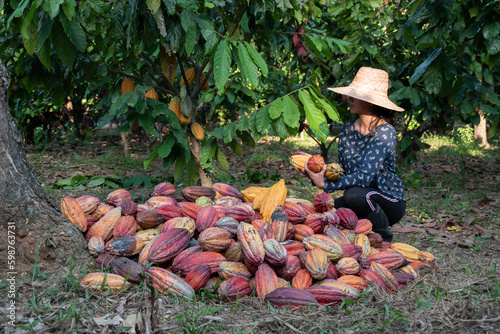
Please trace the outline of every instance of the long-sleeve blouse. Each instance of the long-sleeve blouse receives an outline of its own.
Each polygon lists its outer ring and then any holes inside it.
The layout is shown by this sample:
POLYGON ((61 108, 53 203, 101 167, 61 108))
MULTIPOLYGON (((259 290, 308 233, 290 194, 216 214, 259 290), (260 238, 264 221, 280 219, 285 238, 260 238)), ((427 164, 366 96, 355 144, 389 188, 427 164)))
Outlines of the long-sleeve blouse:
POLYGON ((396 159, 396 132, 393 126, 387 123, 380 125, 376 130, 374 135, 360 133, 356 130, 354 120, 343 126, 339 135, 338 156, 338 162, 344 170, 344 175, 337 181, 332 181, 325 178, 325 192, 330 192, 355 186, 364 187, 372 187, 378 189, 382 193, 398 200, 405 200, 403 184, 396 171, 395 163, 396 159))

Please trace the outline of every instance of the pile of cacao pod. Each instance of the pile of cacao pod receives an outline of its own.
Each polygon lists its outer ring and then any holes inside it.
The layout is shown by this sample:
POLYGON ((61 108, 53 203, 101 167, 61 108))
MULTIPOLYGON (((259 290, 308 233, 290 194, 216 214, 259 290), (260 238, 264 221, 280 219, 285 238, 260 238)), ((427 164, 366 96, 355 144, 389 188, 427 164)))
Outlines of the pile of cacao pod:
POLYGON ((80 287, 102 292, 121 291, 144 280, 161 293, 171 293, 191 299, 199 289, 216 291, 221 300, 233 300, 251 294, 277 307, 301 308, 310 305, 340 305, 345 298, 354 299, 367 287, 393 293, 417 277, 419 268, 426 266, 435 267, 433 255, 406 244, 383 242, 380 235, 371 231, 372 225, 369 220, 359 218, 348 208, 334 209, 334 200, 329 193, 320 193, 311 201, 287 197, 287 190, 283 179, 269 187, 250 187, 240 191, 231 185, 216 182, 212 187, 191 186, 183 188, 177 198, 173 184, 163 182, 156 186, 151 197, 144 203, 138 204, 132 201, 130 192, 124 189, 114 190, 104 199, 88 195, 75 198, 66 195, 61 201, 61 209, 68 219, 80 229, 88 241, 88 250, 95 258, 96 268, 101 271, 90 273, 80 281, 80 287))

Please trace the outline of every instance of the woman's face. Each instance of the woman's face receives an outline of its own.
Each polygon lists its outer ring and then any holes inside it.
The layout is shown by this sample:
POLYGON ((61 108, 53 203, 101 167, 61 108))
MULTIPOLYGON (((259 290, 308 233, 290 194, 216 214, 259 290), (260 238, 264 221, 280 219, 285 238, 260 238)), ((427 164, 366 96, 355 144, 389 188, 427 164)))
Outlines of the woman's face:
POLYGON ((348 97, 349 104, 350 108, 350 112, 354 114, 364 114, 371 115, 372 113, 372 104, 368 102, 352 97, 348 97))

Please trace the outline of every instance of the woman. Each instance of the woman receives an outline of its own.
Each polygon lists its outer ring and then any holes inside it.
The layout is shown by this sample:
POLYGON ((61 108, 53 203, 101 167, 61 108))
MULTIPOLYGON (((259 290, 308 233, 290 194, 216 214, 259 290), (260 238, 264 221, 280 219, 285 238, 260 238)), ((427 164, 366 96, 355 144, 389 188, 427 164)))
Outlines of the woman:
POLYGON ((395 162, 396 150, 395 111, 405 111, 389 100, 387 93, 389 82, 387 73, 382 70, 365 67, 361 67, 349 87, 337 87, 328 89, 348 97, 351 113, 359 115, 357 119, 348 123, 343 126, 339 136, 338 155, 338 162, 344 170, 344 175, 337 181, 330 181, 324 177, 326 166, 320 173, 312 173, 305 165, 304 174, 308 176, 317 187, 329 193, 341 189, 345 189, 343 197, 335 199, 335 208, 346 207, 352 209, 359 218, 369 219, 373 225, 373 231, 379 233, 385 241, 391 242, 393 237, 392 232, 389 227, 398 222, 405 215, 406 203, 402 181, 396 173, 395 162))

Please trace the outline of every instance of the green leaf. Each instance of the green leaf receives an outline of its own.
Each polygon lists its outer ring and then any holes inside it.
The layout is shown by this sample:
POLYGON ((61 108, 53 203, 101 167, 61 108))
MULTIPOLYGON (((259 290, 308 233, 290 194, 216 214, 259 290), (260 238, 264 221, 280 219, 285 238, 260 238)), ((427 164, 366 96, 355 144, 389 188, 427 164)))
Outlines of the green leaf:
POLYGON ((106 180, 104 177, 100 176, 99 177, 95 177, 86 184, 86 187, 89 188, 93 188, 98 187, 104 184, 106 180))
POLYGON ((242 146, 238 141, 234 140, 229 143, 228 144, 228 145, 233 151, 235 155, 240 156, 244 153, 243 152, 242 146))
POLYGON ((197 23, 195 18, 194 18, 192 13, 184 9, 181 14, 181 23, 184 30, 186 34, 185 41, 185 45, 186 55, 190 56, 197 42, 199 36, 197 23))
POLYGON ((159 136, 157 132, 154 127, 154 120, 150 112, 147 112, 139 116, 139 124, 144 128, 147 133, 156 137, 160 137, 159 136))
POLYGON ((283 119, 286 125, 292 128, 298 128, 300 124, 299 125, 300 117, 300 113, 299 109, 295 103, 289 96, 285 96, 283 99, 283 114, 282 112, 283 119))
POLYGON ((50 41, 46 40, 43 44, 41 48, 37 51, 37 55, 40 60, 45 67, 50 71, 51 65, 51 52, 50 41))
POLYGON ((219 92, 224 92, 224 87, 227 82, 229 78, 230 69, 231 63, 231 59, 230 46, 226 40, 222 40, 218 46, 215 53, 214 62, 214 76, 215 84, 219 92))
POLYGON ((63 28, 66 33, 74 46, 78 48, 81 52, 85 51, 87 46, 85 33, 77 21, 69 21, 65 15, 60 15, 63 28))
POLYGON ((222 139, 224 135, 224 127, 218 127, 216 128, 210 132, 210 135, 218 139, 222 139))
POLYGON ((149 10, 154 14, 157 12, 161 5, 161 0, 146 0, 146 4, 149 10))
POLYGON ((271 120, 269 116, 268 107, 263 107, 261 108, 255 112, 255 124, 256 128, 260 133, 264 133, 265 132, 269 129, 271 120))
POLYGON ((203 145, 202 150, 200 154, 200 164, 203 166, 215 156, 217 152, 217 148, 216 141, 210 141, 210 144, 206 145, 203 145))
POLYGON ((250 44, 249 43, 245 43, 246 48, 249 54, 252 58, 255 64, 259 67, 262 72, 263 76, 267 78, 268 76, 268 67, 266 62, 265 61, 255 48, 250 44))
POLYGON ((272 120, 276 119, 280 117, 283 111, 284 107, 282 98, 278 98, 274 100, 269 107, 269 115, 272 120))
POLYGON ((169 137, 165 138, 159 146, 158 149, 158 154, 160 158, 164 158, 168 156, 171 152, 173 147, 174 147, 175 141, 170 135, 169 137))
POLYGON ((72 69, 77 55, 77 49, 71 45, 71 42, 66 34, 65 34, 61 25, 57 24, 52 32, 53 36, 52 37, 52 41, 56 54, 63 64, 70 69, 72 69))
MULTIPOLYGON (((335 38, 329 38, 327 39, 327 43, 330 41, 334 43, 340 50, 343 53, 351 53, 352 47, 353 46, 351 42, 350 42, 335 38)), ((332 44, 330 43, 329 43, 330 45, 332 44)))
POLYGON ((234 123, 228 123, 224 128, 223 136, 224 140, 224 143, 230 143, 235 138, 236 134, 236 124, 234 123))
POLYGON ((256 87, 258 84, 257 67, 253 61, 253 60, 249 54, 246 47, 245 47, 244 43, 238 43, 238 54, 241 66, 241 69, 245 77, 252 87, 256 87))
POLYGON ((323 113, 316 105, 313 101, 308 91, 301 90, 299 93, 299 97, 304 108, 306 114, 306 118, 309 124, 311 130, 321 132, 320 128, 320 124, 326 122, 326 118, 323 113))
POLYGON ((184 180, 185 182, 188 186, 192 186, 196 185, 199 178, 198 169, 196 162, 194 158, 195 157, 191 157, 190 161, 187 163, 185 172, 186 171, 184 180))
POLYGON ((412 85, 416 83, 425 72, 427 69, 432 63, 439 55, 441 52, 443 48, 441 47, 437 49, 436 49, 430 54, 428 58, 417 67, 412 75, 409 80, 410 85, 412 85))
POLYGON ((497 37, 493 38, 492 39, 487 41, 487 53, 491 55, 495 55, 499 53, 500 51, 500 37, 496 36, 497 37))
POLYGON ((186 160, 184 156, 185 155, 179 155, 175 163, 174 170, 174 178, 175 180, 179 179, 183 172, 185 168, 186 164, 186 160))
POLYGON ((98 129, 110 123, 115 117, 116 116, 109 113, 108 113, 104 115, 98 120, 98 122, 95 128, 96 129, 98 129))
POLYGON ((228 161, 226 157, 220 148, 218 148, 217 151, 217 163, 218 163, 220 168, 224 171, 228 171, 229 167, 229 165, 228 161))
POLYGON ((21 33, 23 37, 24 38, 29 39, 30 37, 30 26, 32 23, 33 17, 35 12, 37 8, 38 7, 36 3, 33 3, 33 5, 25 16, 22 23, 21 28, 21 33))
POLYGON ((276 122, 273 123, 273 127, 276 132, 276 133, 280 138, 281 139, 285 139, 289 137, 293 134, 288 127, 287 127, 283 117, 279 117, 276 122))
POLYGON ((150 164, 158 158, 158 146, 156 146, 153 150, 150 156, 143 161, 143 166, 145 171, 149 166, 150 164))
POLYGON ((314 88, 310 88, 309 91, 312 97, 316 103, 323 111, 327 113, 328 117, 333 121, 338 123, 342 123, 340 116, 338 112, 335 107, 331 104, 331 102, 324 97, 319 91, 314 88))
POLYGON ((428 93, 435 94, 437 94, 436 95, 440 93, 443 86, 443 76, 441 72, 440 68, 434 67, 428 70, 424 78, 424 84, 426 89, 428 93))
MULTIPOLYGON (((73 20, 74 19, 76 14, 75 10, 76 6, 76 1, 74 0, 65 0, 62 5, 63 11, 69 20, 73 20)), ((105 4, 101 1, 92 0, 88 2, 92 5, 92 7, 95 9, 93 5, 96 2, 98 2, 105 6, 104 8, 106 8, 106 4, 105 4)), ((100 14, 104 14, 104 12, 99 12, 100 14)))

